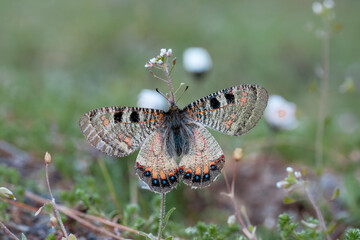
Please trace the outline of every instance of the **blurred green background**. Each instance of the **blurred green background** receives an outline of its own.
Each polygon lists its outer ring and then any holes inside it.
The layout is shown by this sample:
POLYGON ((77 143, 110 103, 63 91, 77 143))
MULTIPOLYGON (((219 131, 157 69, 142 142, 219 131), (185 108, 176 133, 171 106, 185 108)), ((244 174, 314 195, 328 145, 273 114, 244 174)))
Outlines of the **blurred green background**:
MULTIPOLYGON (((276 140, 281 142, 270 149, 284 165, 294 164, 314 168, 314 149, 319 97, 319 77, 316 73, 322 63, 322 41, 318 36, 323 20, 311 10, 312 1, 290 1, 286 0, 258 1, 176 1, 87 1, 0 1, 0 138, 40 159, 47 150, 52 154, 60 182, 64 180, 68 184, 58 185, 58 191, 70 190, 77 184, 83 184, 84 176, 94 176, 94 189, 102 198, 109 199, 103 175, 95 158, 104 159, 122 206, 137 198, 145 213, 149 211, 146 199, 152 199, 155 194, 137 189, 137 197, 132 194, 138 180, 133 171, 135 154, 120 160, 110 160, 101 154, 96 155, 79 130, 78 121, 82 114, 92 109, 105 106, 135 106, 139 92, 144 88, 153 89, 157 87, 166 92, 167 86, 151 77, 143 65, 151 58, 159 54, 160 48, 171 48, 178 61, 172 76, 175 88, 181 81, 190 87, 178 104, 182 108, 192 101, 226 87, 246 83, 252 83, 264 86, 270 95, 277 94, 296 104, 299 125, 295 130, 276 133, 276 140), (207 49, 213 60, 213 69, 200 81, 195 79, 182 68, 182 53, 186 48, 195 46, 207 49)), ((349 219, 350 224, 360 222, 359 172, 359 158, 355 156, 360 150, 359 108, 360 66, 360 1, 345 0, 335 2, 336 19, 331 23, 330 68, 330 85, 325 128, 324 147, 324 168, 338 175, 349 189, 343 197, 343 207, 354 214, 349 219), (356 126, 352 132, 344 131, 339 116, 349 113, 354 117, 356 126), (353 91, 339 91, 347 79, 354 85, 353 91)), ((230 213, 223 210, 217 220, 216 213, 221 210, 206 209, 199 215, 194 215, 189 211, 200 194, 207 202, 220 192, 207 189, 198 192, 182 187, 168 194, 168 207, 178 207, 173 216, 185 226, 199 221, 224 223, 230 213), (183 199, 186 194, 192 195, 183 199)), ((257 152, 264 152, 269 155, 269 148, 261 145, 259 141, 275 137, 262 119, 251 132, 239 138, 234 138, 214 133, 229 159, 235 147, 244 146, 245 156, 257 152)), ((36 179, 28 179, 29 182, 44 181, 43 176, 36 179)), ((113 203, 106 205, 109 212, 114 209, 113 203)), ((254 189, 260 183, 254 183, 254 189)))

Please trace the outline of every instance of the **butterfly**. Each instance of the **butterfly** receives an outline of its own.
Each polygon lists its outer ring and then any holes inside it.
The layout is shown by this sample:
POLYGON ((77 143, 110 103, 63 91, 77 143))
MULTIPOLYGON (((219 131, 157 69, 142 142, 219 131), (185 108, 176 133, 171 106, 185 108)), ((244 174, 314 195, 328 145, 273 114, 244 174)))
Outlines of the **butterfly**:
POLYGON ((219 144, 206 128, 210 128, 231 136, 239 136, 253 128, 261 117, 267 104, 268 94, 264 88, 258 85, 240 85, 221 90, 193 102, 183 109, 179 109, 173 101, 168 111, 148 108, 130 107, 106 107, 95 109, 83 115, 79 122, 80 129, 92 146, 111 156, 120 157, 126 156, 141 147, 136 160, 135 168, 136 173, 141 180, 146 183, 151 190, 157 193, 165 193, 171 191, 181 181, 193 188, 200 188, 208 186, 218 177, 221 172, 225 162, 224 154, 219 144))

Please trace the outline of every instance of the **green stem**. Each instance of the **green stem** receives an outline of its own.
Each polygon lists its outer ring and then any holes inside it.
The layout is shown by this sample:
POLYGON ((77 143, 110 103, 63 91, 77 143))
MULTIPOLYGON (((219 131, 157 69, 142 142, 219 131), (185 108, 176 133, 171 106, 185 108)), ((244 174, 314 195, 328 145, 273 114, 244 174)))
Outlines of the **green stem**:
POLYGON ((113 184, 109 173, 102 159, 100 158, 99 157, 98 162, 100 168, 105 180, 107 186, 109 190, 111 196, 115 204, 118 214, 120 215, 122 214, 121 207, 119 200, 118 200, 116 192, 113 184))
POLYGON ((327 18, 323 20, 324 27, 323 46, 323 70, 321 82, 321 89, 319 105, 319 111, 317 127, 316 140, 316 164, 319 171, 322 166, 323 162, 323 148, 324 130, 326 111, 326 105, 328 96, 329 80, 329 66, 330 44, 330 38, 329 21, 327 18))
POLYGON ((159 225, 158 236, 158 240, 162 239, 161 238, 163 225, 164 218, 165 208, 165 193, 162 193, 161 205, 160 212, 160 220, 159 225))

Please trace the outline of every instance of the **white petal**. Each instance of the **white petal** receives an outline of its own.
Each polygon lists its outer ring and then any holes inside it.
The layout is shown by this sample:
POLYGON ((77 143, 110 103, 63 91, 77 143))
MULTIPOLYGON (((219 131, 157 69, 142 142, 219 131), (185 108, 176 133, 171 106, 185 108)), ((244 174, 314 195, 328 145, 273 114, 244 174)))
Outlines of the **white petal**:
POLYGON ((211 69, 212 65, 212 61, 210 56, 207 50, 206 49, 195 47, 197 48, 189 48, 184 51, 183 56, 183 65, 186 71, 190 72, 191 73, 202 73, 207 71, 211 69))

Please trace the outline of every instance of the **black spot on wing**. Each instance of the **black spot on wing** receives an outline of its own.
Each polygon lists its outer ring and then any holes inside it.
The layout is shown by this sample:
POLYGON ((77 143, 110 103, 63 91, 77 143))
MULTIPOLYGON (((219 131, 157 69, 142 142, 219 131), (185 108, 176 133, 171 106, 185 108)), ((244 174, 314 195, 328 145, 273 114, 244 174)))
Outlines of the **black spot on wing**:
POLYGON ((138 112, 132 112, 130 115, 130 121, 133 123, 138 123, 140 121, 138 112))
POLYGON ((231 104, 235 103, 235 98, 233 94, 231 93, 227 93, 223 96, 225 96, 227 103, 227 104, 231 104))
POLYGON ((123 112, 118 112, 114 114, 114 122, 117 123, 122 122, 122 120, 123 112))
POLYGON ((212 109, 218 109, 220 107, 220 103, 216 97, 214 97, 210 99, 210 105, 212 109))

